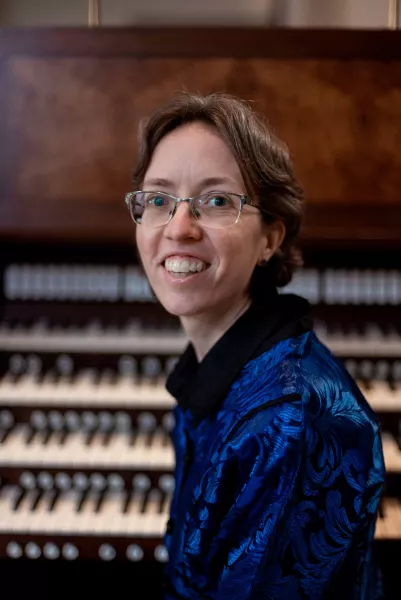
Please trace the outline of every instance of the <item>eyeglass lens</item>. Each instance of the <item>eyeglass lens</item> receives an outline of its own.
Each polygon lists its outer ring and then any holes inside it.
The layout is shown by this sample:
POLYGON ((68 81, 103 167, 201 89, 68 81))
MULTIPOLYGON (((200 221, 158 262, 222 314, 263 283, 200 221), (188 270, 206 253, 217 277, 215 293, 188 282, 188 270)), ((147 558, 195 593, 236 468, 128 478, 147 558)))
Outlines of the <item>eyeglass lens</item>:
MULTIPOLYGON (((193 214, 204 226, 219 229, 235 224, 238 218, 241 208, 241 198, 239 195, 222 192, 211 192, 192 199, 193 214)), ((162 226, 168 223, 174 211, 176 204, 176 200, 168 195, 160 192, 139 192, 131 196, 131 213, 134 221, 148 227, 157 227, 162 226)))

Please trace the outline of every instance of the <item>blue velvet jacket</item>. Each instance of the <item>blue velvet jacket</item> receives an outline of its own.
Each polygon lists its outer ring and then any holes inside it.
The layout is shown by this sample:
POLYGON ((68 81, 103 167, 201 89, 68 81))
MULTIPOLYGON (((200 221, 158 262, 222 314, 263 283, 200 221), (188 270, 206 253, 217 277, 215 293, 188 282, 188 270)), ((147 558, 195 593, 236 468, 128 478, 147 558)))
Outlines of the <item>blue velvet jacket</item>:
POLYGON ((165 541, 170 556, 166 569, 166 599, 267 600, 369 600, 377 594, 371 562, 371 543, 374 536, 376 514, 384 478, 384 464, 378 425, 375 415, 340 361, 319 341, 306 318, 307 302, 295 296, 280 296, 268 307, 252 306, 222 338, 199 365, 190 345, 166 384, 177 399, 173 437, 176 454, 176 485, 165 541))

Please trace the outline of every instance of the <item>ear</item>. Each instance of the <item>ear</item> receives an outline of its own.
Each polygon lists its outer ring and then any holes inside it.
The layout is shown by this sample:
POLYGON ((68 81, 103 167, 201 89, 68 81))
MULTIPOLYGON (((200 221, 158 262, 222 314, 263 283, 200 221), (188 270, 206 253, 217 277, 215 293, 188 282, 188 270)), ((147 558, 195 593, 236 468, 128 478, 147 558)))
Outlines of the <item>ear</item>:
POLYGON ((262 255, 260 256, 260 260, 268 261, 276 252, 280 247, 284 239, 286 231, 285 226, 283 222, 278 220, 271 223, 265 225, 265 246, 263 249, 262 255))

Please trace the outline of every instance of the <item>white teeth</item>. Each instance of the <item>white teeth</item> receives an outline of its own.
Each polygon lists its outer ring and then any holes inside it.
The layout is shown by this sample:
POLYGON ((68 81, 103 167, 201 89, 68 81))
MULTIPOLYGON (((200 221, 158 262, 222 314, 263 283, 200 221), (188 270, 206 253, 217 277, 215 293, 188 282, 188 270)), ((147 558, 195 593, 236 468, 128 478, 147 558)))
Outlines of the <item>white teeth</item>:
POLYGON ((178 258, 173 257, 165 259, 165 266, 166 270, 171 272, 178 273, 191 273, 200 272, 206 269, 207 265, 202 261, 196 261, 186 258, 182 260, 178 258))

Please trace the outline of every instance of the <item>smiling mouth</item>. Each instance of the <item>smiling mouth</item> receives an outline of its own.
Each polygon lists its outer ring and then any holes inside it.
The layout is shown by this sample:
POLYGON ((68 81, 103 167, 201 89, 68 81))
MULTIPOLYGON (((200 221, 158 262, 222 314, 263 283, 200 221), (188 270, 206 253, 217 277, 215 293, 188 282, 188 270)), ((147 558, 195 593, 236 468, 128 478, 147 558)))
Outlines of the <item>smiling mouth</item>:
POLYGON ((179 278, 184 278, 189 277, 202 272, 206 270, 210 265, 202 260, 193 258, 187 258, 179 259, 181 258, 172 257, 165 260, 163 264, 164 268, 174 277, 179 278))

